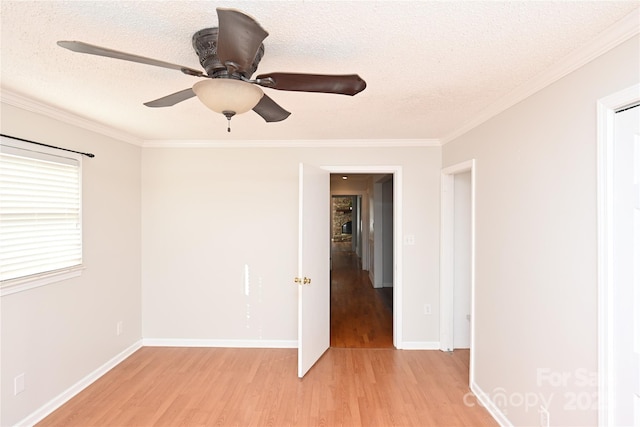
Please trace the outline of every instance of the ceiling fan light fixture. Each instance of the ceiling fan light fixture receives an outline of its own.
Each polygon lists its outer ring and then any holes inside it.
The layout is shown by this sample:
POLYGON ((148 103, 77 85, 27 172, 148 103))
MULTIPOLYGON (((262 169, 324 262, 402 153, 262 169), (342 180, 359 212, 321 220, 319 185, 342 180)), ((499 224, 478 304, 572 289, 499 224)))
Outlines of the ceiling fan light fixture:
POLYGON ((232 112, 236 114, 242 114, 254 108, 261 99, 264 94, 260 88, 253 84, 239 80, 224 78, 216 78, 203 80, 198 82, 193 86, 193 90, 202 103, 210 109, 218 113, 232 112))
POLYGON ((225 116, 229 122, 232 116, 252 110, 267 122, 278 122, 284 120, 291 114, 262 92, 260 86, 284 91, 311 92, 354 96, 366 88, 366 82, 356 74, 332 75, 279 72, 258 75, 254 80, 248 80, 255 72, 264 53, 263 41, 269 35, 254 18, 238 10, 217 7, 218 27, 206 28, 195 33, 192 38, 192 44, 206 73, 181 65, 89 44, 85 42, 64 40, 58 41, 59 46, 74 52, 99 56, 176 70, 188 75, 206 79, 188 88, 143 104, 150 108, 169 107, 196 96, 210 109, 225 116))

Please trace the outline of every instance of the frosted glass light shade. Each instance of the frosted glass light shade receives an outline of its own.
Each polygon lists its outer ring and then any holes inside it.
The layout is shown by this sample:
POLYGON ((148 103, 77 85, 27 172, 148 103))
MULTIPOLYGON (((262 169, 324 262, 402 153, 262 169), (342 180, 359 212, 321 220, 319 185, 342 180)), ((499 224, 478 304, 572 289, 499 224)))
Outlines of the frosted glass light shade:
POLYGON ((263 91, 256 85, 239 80, 223 78, 201 80, 193 86, 193 90, 202 103, 210 109, 221 114, 225 111, 233 112, 239 114, 249 111, 259 102, 263 95, 263 91))

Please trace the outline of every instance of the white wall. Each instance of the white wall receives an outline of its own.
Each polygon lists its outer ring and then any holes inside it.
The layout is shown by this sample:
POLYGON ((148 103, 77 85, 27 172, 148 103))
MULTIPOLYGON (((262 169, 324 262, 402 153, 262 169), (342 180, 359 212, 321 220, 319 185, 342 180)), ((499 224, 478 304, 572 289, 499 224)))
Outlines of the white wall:
POLYGON ((596 425, 597 320, 596 255, 596 100, 640 81, 639 40, 637 36, 443 147, 443 167, 473 158, 477 158, 476 263, 476 383, 492 400, 504 402, 503 413, 513 425, 538 425, 540 398, 551 399, 549 411, 552 425, 596 425), (537 401, 534 407, 529 407, 519 399, 532 395, 537 401), (583 408, 572 398, 582 398, 588 408, 583 408), (566 378, 557 383, 553 378, 566 378))
POLYGON ((140 148, 30 112, 2 103, 1 120, 3 134, 94 153, 96 157, 83 159, 83 248, 85 269, 80 277, 2 297, 0 301, 1 315, 1 425, 6 426, 15 424, 43 406, 141 339, 140 243, 140 148), (16 397, 13 392, 14 377, 25 373, 25 391, 16 397), (123 334, 116 337, 116 323, 123 321, 123 334))
POLYGON ((403 166, 404 232, 416 235, 416 245, 404 247, 404 340, 414 342, 438 342, 438 315, 427 318, 420 310, 424 304, 438 301, 439 176, 441 153, 440 147, 391 148, 327 148, 207 149, 151 148, 143 150, 142 172, 143 246, 143 337, 150 340, 202 340, 210 344, 231 344, 235 341, 256 342, 295 343, 297 327, 297 290, 292 281, 296 273, 298 180, 298 162, 304 162, 320 166, 397 165, 403 166), (250 272, 250 293, 246 296, 243 278, 245 264, 250 272))

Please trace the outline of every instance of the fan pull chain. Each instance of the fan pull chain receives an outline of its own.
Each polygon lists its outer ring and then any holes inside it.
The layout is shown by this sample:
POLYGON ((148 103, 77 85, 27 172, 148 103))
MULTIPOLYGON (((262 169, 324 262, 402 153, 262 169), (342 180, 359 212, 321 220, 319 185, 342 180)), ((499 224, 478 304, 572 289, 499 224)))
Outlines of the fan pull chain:
POLYGON ((231 132, 230 125, 231 118, 236 114, 234 111, 230 111, 226 110, 221 113, 227 118, 228 122, 227 132, 231 132))

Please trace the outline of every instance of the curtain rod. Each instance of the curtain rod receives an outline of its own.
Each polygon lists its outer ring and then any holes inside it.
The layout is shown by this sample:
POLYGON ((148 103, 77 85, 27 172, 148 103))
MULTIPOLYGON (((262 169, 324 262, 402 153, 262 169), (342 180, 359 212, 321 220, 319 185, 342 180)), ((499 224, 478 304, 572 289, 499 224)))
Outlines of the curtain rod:
POLYGON ((15 137, 3 134, 0 134, 0 136, 9 138, 29 143, 42 146, 61 150, 78 154, 86 156, 91 158, 95 157, 95 155, 91 153, 82 152, 64 148, 54 146, 25 139, 15 137))

